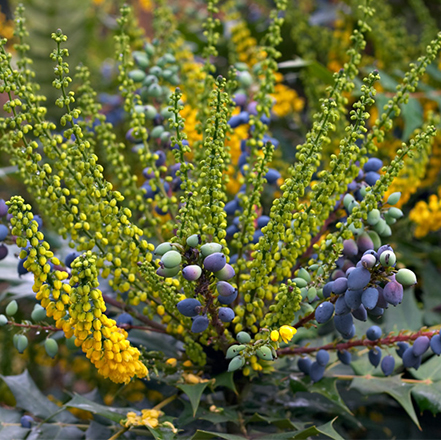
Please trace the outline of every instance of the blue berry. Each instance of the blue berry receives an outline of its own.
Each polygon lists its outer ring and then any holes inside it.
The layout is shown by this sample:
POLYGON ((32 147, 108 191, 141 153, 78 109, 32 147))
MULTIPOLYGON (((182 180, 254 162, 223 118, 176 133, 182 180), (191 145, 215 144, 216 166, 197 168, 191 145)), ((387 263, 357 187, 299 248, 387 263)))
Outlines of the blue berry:
POLYGON ((118 326, 124 325, 126 324, 131 326, 132 324, 133 326, 133 318, 130 314, 126 313, 122 313, 117 317, 116 322, 118 326))
POLYGON ((267 181, 269 184, 273 184, 277 183, 277 181, 281 176, 281 175, 277 170, 273 169, 270 168, 266 174, 265 177, 267 181))
POLYGON ((347 314, 343 315, 335 315, 334 318, 334 323, 335 327, 339 333, 341 333, 343 336, 351 334, 353 323, 353 318, 351 314, 347 314))
POLYGON ((361 304, 361 299, 363 291, 361 290, 352 290, 348 289, 345 294, 345 300, 347 305, 351 310, 351 311, 355 310, 359 308, 361 304))
POLYGON ((370 186, 374 186, 376 182, 380 179, 381 175, 375 172, 371 171, 369 172, 367 172, 365 176, 365 182, 370 186))
POLYGON ((372 157, 367 161, 363 168, 365 172, 369 172, 374 171, 374 172, 378 171, 382 168, 383 164, 383 162, 379 159, 375 157, 372 157))
POLYGON ((403 362, 403 366, 406 368, 418 368, 419 365, 421 361, 421 356, 415 356, 411 346, 404 351, 402 358, 403 362))
POLYGON ((345 277, 341 277, 337 278, 333 281, 332 290, 335 294, 339 295, 344 293, 347 289, 347 278, 345 277))
POLYGON ((426 336, 419 336, 414 342, 412 348, 413 354, 416 356, 420 356, 424 354, 428 349, 430 345, 430 339, 426 336))
POLYGON ((430 346, 432 350, 434 353, 435 354, 439 356, 441 353, 441 336, 438 334, 432 337, 430 341, 430 346))
POLYGON ((367 319, 367 312, 362 303, 359 308, 352 311, 352 313, 353 317, 360 321, 361 321, 365 322, 367 319))
POLYGON ((312 364, 312 362, 309 358, 305 357, 305 358, 302 357, 298 359, 297 365, 300 371, 307 375, 311 374, 310 373, 310 369, 312 364))
POLYGON ((208 318, 205 316, 197 316, 194 320, 192 324, 191 331, 194 333, 200 333, 204 331, 208 328, 209 322, 208 318))
POLYGON ((1 244, 0 247, 0 261, 4 259, 8 254, 8 247, 3 244, 1 244))
POLYGON ((334 310, 334 305, 331 303, 326 301, 326 302, 321 303, 317 308, 315 312, 315 318, 319 324, 321 324, 327 322, 333 316, 334 310))
POLYGON ((217 272, 221 270, 226 264, 226 258, 224 254, 219 252, 216 252, 212 254, 207 256, 204 260, 203 264, 205 269, 212 272, 217 272))
POLYGON ((235 315, 234 311, 230 308, 226 307, 220 307, 218 313, 219 317, 222 322, 226 322, 226 323, 230 322, 234 319, 235 315))
POLYGON ((353 257, 357 255, 358 253, 358 249, 357 245, 353 239, 348 239, 343 241, 343 254, 347 257, 353 257))
POLYGON ((392 374, 394 370, 395 365, 395 361, 393 357, 394 356, 388 355, 384 357, 381 363, 381 368, 385 376, 388 376, 392 374))
POLYGON ((330 282, 329 282, 323 286, 323 294, 324 298, 326 298, 330 297, 333 290, 333 281, 332 281, 330 282))
POLYGON ((366 333, 367 338, 371 341, 374 341, 380 338, 382 334, 382 332, 381 328, 375 325, 369 328, 366 333))
POLYGON ((345 296, 343 295, 339 297, 338 297, 336 302, 335 305, 335 314, 338 315, 345 315, 351 312, 350 308, 347 305, 345 300, 345 296))
POLYGON ((379 292, 376 288, 370 287, 363 291, 361 299, 363 304, 365 308, 369 310, 374 309, 377 305, 379 297, 379 292))
POLYGON ((34 422, 34 420, 31 416, 27 415, 25 415, 21 417, 20 422, 22 427, 27 429, 31 429, 32 425, 32 422, 34 422))
POLYGON ((3 217, 7 215, 8 211, 8 207, 4 199, 0 199, 0 217, 3 217))
POLYGON ((218 292, 220 296, 227 297, 231 296, 232 295, 236 292, 236 289, 229 283, 225 281, 219 281, 216 286, 218 292))
POLYGON ((4 241, 8 235, 9 231, 8 227, 3 224, 0 224, 0 241, 4 241))
POLYGON ((258 218, 257 219, 257 227, 261 229, 262 228, 266 226, 269 222, 271 217, 263 215, 258 218))
POLYGON ((343 364, 348 365, 351 363, 352 359, 352 357, 350 352, 346 350, 342 350, 344 351, 337 351, 337 356, 338 358, 343 364))
POLYGON ((224 305, 228 305, 235 301, 236 297, 237 299, 238 293, 236 289, 234 293, 235 294, 228 296, 223 296, 219 295, 218 298, 219 303, 224 305))
POLYGON ((318 362, 313 362, 311 365, 309 374, 313 382, 317 382, 322 379, 325 371, 325 366, 320 365, 318 362))
POLYGON ((27 259, 27 257, 23 259, 21 259, 19 260, 17 269, 18 271, 19 276, 20 276, 24 275, 28 273, 28 271, 25 267, 24 269, 24 263, 27 259))
POLYGON ((78 252, 72 252, 67 255, 65 259, 65 266, 69 268, 71 268, 71 265, 74 260, 79 256, 82 255, 78 252))
POLYGON ((395 281, 391 281, 386 284, 386 285, 383 290, 383 296, 386 301, 390 304, 394 306, 395 306, 401 303, 403 298, 403 289, 402 285, 395 281))
POLYGON ((202 269, 197 265, 188 265, 182 269, 182 274, 184 278, 188 281, 195 281, 200 278, 200 277, 202 273, 202 269))
POLYGON ((183 315, 188 317, 192 317, 197 316, 199 312, 198 308, 201 307, 201 303, 197 299, 191 298, 187 298, 177 303, 177 307, 179 312, 183 315))
POLYGON ((396 351, 397 355, 402 358, 405 351, 409 348, 409 344, 403 341, 399 342, 397 344, 399 348, 396 351))
POLYGON ((316 362, 321 365, 325 367, 328 363, 330 359, 330 355, 329 355, 328 351, 322 349, 318 351, 316 357, 316 362))
POLYGON ((367 286, 371 279, 371 272, 363 267, 357 267, 349 273, 348 280, 348 288, 352 290, 357 290, 362 289, 367 286))
POLYGON ((381 359, 382 353, 380 348, 379 347, 375 347, 375 348, 370 350, 368 354, 368 357, 371 364, 375 367, 377 367, 379 364, 381 359))

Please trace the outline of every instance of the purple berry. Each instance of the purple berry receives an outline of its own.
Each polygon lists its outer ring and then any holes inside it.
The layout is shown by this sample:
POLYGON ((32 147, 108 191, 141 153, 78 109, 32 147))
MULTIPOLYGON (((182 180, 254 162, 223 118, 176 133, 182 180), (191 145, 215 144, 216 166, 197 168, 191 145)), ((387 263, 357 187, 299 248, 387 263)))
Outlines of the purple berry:
POLYGON ((401 303, 403 298, 403 289, 402 285, 395 281, 391 281, 386 284, 386 285, 383 290, 383 296, 386 301, 390 304, 394 306, 395 306, 401 303))
POLYGON ((419 336, 414 342, 412 348, 413 354, 416 356, 420 356, 424 354, 428 349, 430 345, 430 339, 426 336, 419 336))
POLYGON ((226 322, 226 323, 230 322, 234 319, 235 315, 234 311, 230 308, 226 307, 220 307, 218 313, 219 317, 222 322, 226 322))
POLYGON ((362 303, 366 309, 371 310, 377 306, 379 296, 379 292, 376 288, 370 287, 369 287, 363 291, 361 299, 362 303))
POLYGON ((192 324, 191 331, 194 333, 200 333, 204 331, 208 328, 209 322, 208 318, 205 316, 199 316, 194 319, 194 320, 192 324))
POLYGON ((205 258, 203 263, 206 270, 213 272, 217 272, 221 270, 226 264, 226 258, 224 254, 219 252, 215 252, 205 258))
POLYGON ((216 286, 218 292, 220 296, 224 297, 228 297, 232 295, 236 292, 236 290, 232 285, 225 281, 219 281, 216 286))
POLYGON ((189 265, 182 269, 182 274, 184 278, 188 281, 195 281, 200 278, 200 277, 202 273, 202 269, 197 265, 189 265))
POLYGON ((199 311, 198 307, 201 307, 201 303, 196 299, 192 298, 187 298, 177 303, 177 307, 179 312, 183 315, 189 317, 193 317, 198 315, 199 311))

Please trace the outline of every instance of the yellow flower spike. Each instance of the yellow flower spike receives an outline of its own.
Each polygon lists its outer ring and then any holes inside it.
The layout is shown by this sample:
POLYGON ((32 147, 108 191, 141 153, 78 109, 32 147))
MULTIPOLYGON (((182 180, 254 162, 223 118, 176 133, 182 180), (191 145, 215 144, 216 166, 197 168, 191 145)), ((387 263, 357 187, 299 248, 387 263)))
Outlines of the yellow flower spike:
POLYGON ((280 327, 280 335, 285 343, 288 343, 297 332, 297 328, 296 330, 294 327, 287 325, 282 325, 284 326, 280 327))
POLYGON ((273 342, 277 342, 279 339, 280 334, 279 333, 277 330, 272 330, 274 331, 271 331, 270 337, 273 342))

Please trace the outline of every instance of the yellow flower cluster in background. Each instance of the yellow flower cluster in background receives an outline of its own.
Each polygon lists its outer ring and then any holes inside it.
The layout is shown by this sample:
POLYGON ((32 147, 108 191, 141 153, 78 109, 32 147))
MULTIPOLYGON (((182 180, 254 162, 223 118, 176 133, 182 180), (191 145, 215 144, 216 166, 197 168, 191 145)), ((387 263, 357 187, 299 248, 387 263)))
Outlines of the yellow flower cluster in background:
POLYGON ((160 411, 153 409, 147 410, 149 409, 145 409, 141 411, 141 415, 138 415, 134 412, 127 412, 127 419, 123 422, 120 423, 127 428, 133 426, 148 426, 152 428, 156 428, 159 424, 158 418, 165 414, 160 411))
POLYGON ((423 237, 429 233, 439 230, 441 227, 441 187, 438 190, 438 195, 433 194, 429 197, 428 202, 422 201, 417 202, 414 208, 410 212, 409 217, 417 226, 414 232, 415 237, 419 238, 423 237))

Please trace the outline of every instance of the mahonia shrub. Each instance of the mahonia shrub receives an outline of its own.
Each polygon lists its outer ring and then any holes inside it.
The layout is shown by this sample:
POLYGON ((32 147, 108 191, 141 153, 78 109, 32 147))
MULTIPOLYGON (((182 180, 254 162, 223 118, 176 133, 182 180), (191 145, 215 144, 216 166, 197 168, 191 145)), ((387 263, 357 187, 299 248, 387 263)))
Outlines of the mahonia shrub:
MULTIPOLYGON (((53 30, 48 58, 53 68, 53 102, 42 93, 30 55, 29 17, 21 4, 16 8, 14 38, 0 43, 0 92, 4 103, 0 121, 0 146, 27 191, 0 199, 0 254, 5 274, 12 264, 15 272, 1 296, 2 306, 0 317, 4 399, 0 408, 1 438, 269 438, 350 437, 416 437, 413 426, 421 427, 412 400, 423 410, 440 413, 440 354, 438 273, 440 216, 439 159, 439 54, 441 38, 433 12, 422 0, 413 0, 406 6, 419 26, 419 36, 406 32, 407 24, 388 1, 348 1, 343 4, 278 0, 274 4, 207 1, 189 7, 160 0, 140 6, 152 13, 153 38, 143 38, 130 6, 122 6, 114 27, 115 63, 107 61, 103 85, 85 64, 69 65, 69 37, 60 29, 53 30), (65 376, 54 396, 46 397, 33 381, 43 377, 38 364, 55 367, 65 376), (372 427, 376 408, 392 413, 387 424, 372 427), (399 411, 392 400, 360 398, 385 393, 403 407, 399 411), (409 424, 403 423, 401 410, 407 413, 409 424)), ((440 432, 422 417, 429 432, 440 432)))

